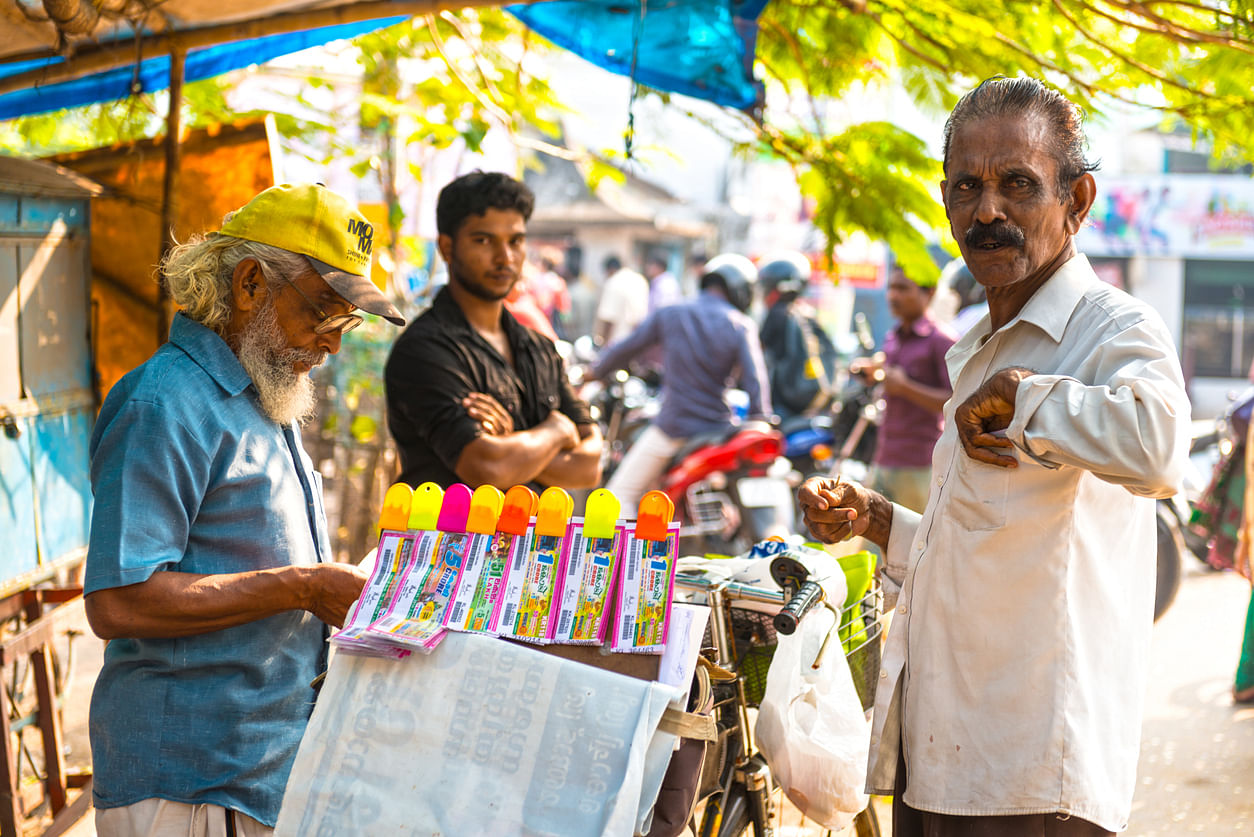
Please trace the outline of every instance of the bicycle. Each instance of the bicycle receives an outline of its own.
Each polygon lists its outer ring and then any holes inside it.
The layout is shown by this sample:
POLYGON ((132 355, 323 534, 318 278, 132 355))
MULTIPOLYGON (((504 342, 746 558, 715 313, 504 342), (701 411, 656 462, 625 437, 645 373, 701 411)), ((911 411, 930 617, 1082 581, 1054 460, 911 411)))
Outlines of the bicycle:
MULTIPOLYGON (((754 837, 771 837, 774 833, 771 770, 754 744, 749 712, 760 704, 765 691, 766 676, 776 644, 777 624, 790 634, 806 611, 819 603, 821 591, 816 583, 804 581, 804 574, 784 579, 783 590, 772 590, 726 581, 717 581, 681 573, 676 575, 676 587, 703 596, 711 612, 703 648, 712 650, 715 676, 712 680, 717 739, 708 752, 698 791, 698 802, 704 805, 697 834, 701 837, 740 837, 752 826, 754 837), (773 613, 751 608, 770 605, 773 613), (717 679, 718 670, 726 671, 725 679, 717 679)), ((841 639, 863 710, 870 711, 879 674, 882 594, 876 579, 864 596, 841 609, 832 631, 841 639)), ((856 837, 880 837, 881 831, 875 809, 870 805, 853 820, 856 837)), ((777 576, 775 561, 771 573, 777 576)))

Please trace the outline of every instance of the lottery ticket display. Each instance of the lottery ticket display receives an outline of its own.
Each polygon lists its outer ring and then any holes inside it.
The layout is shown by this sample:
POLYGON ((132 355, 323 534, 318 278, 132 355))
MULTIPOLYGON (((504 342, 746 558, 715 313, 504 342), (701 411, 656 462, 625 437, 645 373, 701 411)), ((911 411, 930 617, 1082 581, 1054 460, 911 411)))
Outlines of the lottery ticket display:
POLYGON ((482 486, 474 491, 458 483, 445 491, 429 482, 414 490, 400 483, 389 489, 380 520, 381 533, 374 569, 343 629, 331 636, 337 647, 355 653, 397 658, 434 649, 449 631, 494 635, 539 644, 609 644, 612 651, 661 654, 670 613, 679 526, 671 523, 673 505, 662 492, 651 492, 642 500, 636 521, 622 521, 619 501, 604 488, 591 493, 583 517, 572 516, 573 500, 565 490, 551 486, 539 497, 526 486, 515 486, 503 495, 496 487, 482 486))

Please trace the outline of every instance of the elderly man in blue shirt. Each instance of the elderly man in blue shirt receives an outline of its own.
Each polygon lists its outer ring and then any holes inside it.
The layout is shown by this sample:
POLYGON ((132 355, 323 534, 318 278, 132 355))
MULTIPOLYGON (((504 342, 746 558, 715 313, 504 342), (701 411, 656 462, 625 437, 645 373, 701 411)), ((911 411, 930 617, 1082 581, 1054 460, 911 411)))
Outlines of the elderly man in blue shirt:
POLYGON ((315 699, 313 680, 325 669, 327 625, 340 625, 365 582, 360 568, 331 562, 320 480, 297 432, 316 403, 308 372, 340 348, 342 334, 362 323, 361 310, 403 325, 404 319, 369 279, 373 228, 346 200, 318 184, 269 188, 225 220, 222 228, 174 249, 161 268, 173 299, 180 307, 166 344, 112 388, 102 407, 91 444, 94 508, 85 582, 87 616, 94 631, 109 642, 92 699, 90 725, 98 835, 267 835, 276 822, 284 787, 315 699))

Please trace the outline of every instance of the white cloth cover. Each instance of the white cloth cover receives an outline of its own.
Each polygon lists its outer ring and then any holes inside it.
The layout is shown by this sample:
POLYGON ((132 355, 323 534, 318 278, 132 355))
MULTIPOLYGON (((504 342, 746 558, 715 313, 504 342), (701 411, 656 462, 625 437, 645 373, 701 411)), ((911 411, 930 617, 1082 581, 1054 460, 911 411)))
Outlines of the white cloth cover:
POLYGON ((430 654, 392 660, 336 653, 295 761, 275 831, 276 837, 351 837, 355 835, 598 835, 626 837, 637 832, 648 818, 675 739, 657 731, 658 720, 677 690, 661 684, 613 673, 490 637, 453 632, 430 654))

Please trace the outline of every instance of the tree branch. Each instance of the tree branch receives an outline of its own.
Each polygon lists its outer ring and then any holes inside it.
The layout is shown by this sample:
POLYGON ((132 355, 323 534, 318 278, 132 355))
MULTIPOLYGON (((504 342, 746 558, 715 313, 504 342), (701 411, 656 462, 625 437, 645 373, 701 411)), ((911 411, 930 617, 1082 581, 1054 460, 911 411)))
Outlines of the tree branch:
POLYGON ((1211 94, 1178 81, 1116 49, 1106 41, 1095 36, 1074 16, 1065 8, 1060 0, 1051 0, 1053 6, 1083 37, 1119 60, 1161 83, 1207 99, 1214 98, 1211 94))

